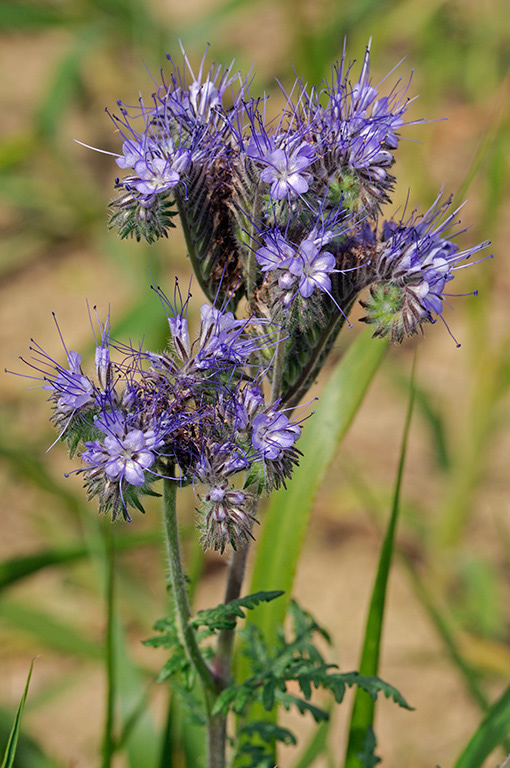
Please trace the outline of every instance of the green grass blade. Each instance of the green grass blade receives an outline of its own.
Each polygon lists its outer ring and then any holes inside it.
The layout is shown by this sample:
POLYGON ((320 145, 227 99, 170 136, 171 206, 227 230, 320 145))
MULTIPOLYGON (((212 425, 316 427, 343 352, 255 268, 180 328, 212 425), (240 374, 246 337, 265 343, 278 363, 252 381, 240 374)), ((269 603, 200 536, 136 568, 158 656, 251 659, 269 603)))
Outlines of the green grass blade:
MULTIPOLYGON (((32 738, 22 731, 20 732, 16 751, 16 756, 12 768, 65 768, 51 757, 45 754, 37 742, 32 738)), ((12 726, 12 713, 0 709, 0 751, 4 750, 7 744, 12 726)))
POLYGON ((34 662, 32 659, 26 683, 16 714, 5 752, 1 768, 12 768, 14 761, 19 737, 24 706, 32 673, 34 662))
POLYGON ((66 653, 97 660, 103 658, 103 650, 100 644, 85 636, 83 630, 56 619, 45 612, 19 602, 2 600, 0 607, 0 616, 4 622, 18 631, 32 635, 38 644, 47 647, 62 653, 66 653))
POLYGON ((266 638, 273 636, 277 626, 283 622, 292 590, 298 559, 305 537, 315 496, 340 442, 346 433, 381 362, 388 345, 380 340, 372 340, 370 332, 364 332, 357 337, 333 373, 320 398, 313 417, 306 423, 298 446, 304 454, 299 466, 295 469, 287 490, 281 489, 273 494, 265 516, 261 535, 258 542, 250 593, 266 590, 283 589, 286 593, 283 598, 260 607, 249 616, 248 620, 259 626, 266 638))
POLYGON ((105 658, 106 690, 104 724, 102 751, 102 768, 110 768, 114 750, 114 739, 113 735, 115 720, 116 687, 114 633, 115 609, 115 541, 112 526, 105 526, 106 550, 105 589, 106 622, 105 639, 105 658))
MULTIPOLYGON (((359 669, 360 674, 374 676, 378 674, 380 650, 387 586, 394 547, 395 534, 400 505, 400 494, 409 432, 414 402, 414 366, 410 387, 409 403, 405 421, 402 445, 393 498, 392 511, 383 543, 369 609, 359 669)), ((373 725, 375 702, 366 692, 357 688, 351 718, 345 764, 345 768, 360 768, 361 762, 358 756, 362 751, 368 734, 373 725)))
MULTIPOLYGON (((265 516, 261 535, 258 540, 250 593, 281 588, 286 593, 277 600, 259 607, 246 618, 260 629, 267 640, 276 636, 277 628, 283 623, 292 591, 298 559, 304 542, 316 493, 343 437, 346 433, 385 354, 388 345, 383 341, 372 339, 370 331, 365 331, 358 336, 334 371, 321 396, 314 414, 303 431, 299 447, 303 454, 300 465, 295 468, 288 490, 282 489, 273 494, 265 516)), ((238 679, 245 679, 250 673, 245 658, 237 658, 238 679)), ((268 717, 267 712, 260 713, 255 705, 249 717, 255 720, 268 717)), ((276 720, 276 709, 272 715, 276 720)))
POLYGON ((507 738, 510 732, 510 685, 502 695, 490 708, 464 750, 455 764, 454 768, 480 768, 490 753, 507 738))
POLYGON ((113 656, 115 667, 114 674, 116 681, 117 700, 119 707, 119 718, 121 725, 121 734, 123 725, 129 722, 129 727, 125 743, 125 749, 129 768, 145 768, 158 765, 160 746, 160 739, 156 732, 151 713, 147 706, 142 712, 138 707, 143 697, 147 695, 148 684, 133 663, 128 653, 123 625, 119 616, 115 616, 113 624, 113 656), (132 717, 136 710, 136 722, 132 717))
MULTIPOLYGON (((0 591, 20 580, 30 576, 47 567, 66 564, 87 557, 90 553, 90 545, 77 543, 65 547, 46 549, 30 555, 11 558, 0 563, 0 591)), ((116 536, 116 549, 125 550, 158 543, 161 539, 157 532, 137 535, 125 534, 116 536)))
MULTIPOLYGON (((455 627, 440 608, 420 573, 408 551, 403 548, 397 548, 402 563, 407 570, 411 583, 417 598, 428 615, 453 663, 461 674, 467 689, 483 712, 488 711, 489 705, 479 681, 479 675, 472 665, 463 657, 457 641, 455 627)), ((368 512, 375 525, 379 528, 379 520, 383 511, 381 502, 374 494, 370 486, 366 484, 354 467, 348 465, 348 476, 351 486, 358 496, 363 506, 368 512)), ((504 535, 501 530, 500 539, 504 541, 504 535)), ((416 406, 419 405, 417 392, 416 406)), ((344 464, 344 473, 346 468, 344 464)))
POLYGON ((327 750, 327 741, 331 723, 331 718, 320 723, 316 728, 314 734, 301 753, 299 758, 292 768, 308 768, 314 764, 315 760, 327 750))

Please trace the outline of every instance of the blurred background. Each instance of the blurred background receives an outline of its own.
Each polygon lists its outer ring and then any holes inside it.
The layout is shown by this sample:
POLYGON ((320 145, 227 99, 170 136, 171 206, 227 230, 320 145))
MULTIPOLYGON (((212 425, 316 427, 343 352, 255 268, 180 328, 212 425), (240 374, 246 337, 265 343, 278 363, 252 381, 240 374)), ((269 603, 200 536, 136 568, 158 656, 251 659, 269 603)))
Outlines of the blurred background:
MULTIPOLYGON (((152 276, 170 293, 176 274, 186 285, 191 272, 179 228, 154 246, 121 240, 107 228, 106 209, 118 170, 112 158, 83 148, 72 139, 115 152, 121 147, 103 108, 150 95, 168 51, 180 62, 179 39, 195 67, 210 42, 209 62, 231 62, 245 72, 254 64, 253 94, 270 93, 276 110, 281 101, 275 79, 290 88, 296 73, 311 85, 327 77, 347 38, 348 58, 360 60, 372 36, 372 75, 376 84, 403 59, 386 88, 413 71, 409 120, 430 119, 429 124, 407 127, 397 154, 395 204, 428 207, 442 188, 464 206, 462 247, 490 237, 495 258, 456 274, 455 292, 479 291, 479 296, 454 299, 444 315, 460 349, 441 322, 426 329, 426 336, 391 349, 329 473, 318 500, 296 581, 296 596, 335 637, 334 658, 345 671, 357 667, 365 613, 396 472, 411 364, 417 353, 417 399, 404 483, 398 559, 392 575, 380 675, 400 689, 417 711, 408 713, 385 701, 378 707, 377 736, 386 765, 401 768, 451 764, 480 720, 485 707, 501 693, 510 679, 510 400, 510 251, 510 17, 507 0, 194 0, 0 0, 0 332, 3 368, 26 374, 18 355, 26 355, 31 336, 62 364, 66 359, 50 312, 55 312, 68 348, 91 354, 93 342, 86 303, 112 315, 113 336, 163 346, 167 321, 149 288, 152 276)), ((72 468, 63 446, 55 445, 44 394, 27 379, 2 374, 0 453, 2 535, 0 542, 0 732, 5 740, 33 656, 38 655, 26 709, 18 766, 98 766, 104 702, 103 668, 105 523, 84 499, 79 476, 63 477, 72 468)), ((158 747, 153 733, 166 721, 167 691, 153 682, 165 654, 142 646, 155 620, 168 611, 158 506, 148 502, 146 516, 115 526, 120 618, 118 633, 122 716, 130 721, 125 740, 152 766, 158 747)), ((194 527, 194 497, 188 492, 181 510, 187 562, 196 607, 209 607, 221 601, 226 558, 200 552, 194 527)), ((316 765, 339 765, 345 748, 345 725, 349 707, 344 704, 332 727, 329 758, 316 765)), ((282 767, 294 764, 292 753, 282 755, 282 767)), ((299 727, 303 745, 311 722, 299 727)), ((198 316, 198 285, 191 315, 198 316)), ((496 752, 487 767, 503 758, 496 752)))

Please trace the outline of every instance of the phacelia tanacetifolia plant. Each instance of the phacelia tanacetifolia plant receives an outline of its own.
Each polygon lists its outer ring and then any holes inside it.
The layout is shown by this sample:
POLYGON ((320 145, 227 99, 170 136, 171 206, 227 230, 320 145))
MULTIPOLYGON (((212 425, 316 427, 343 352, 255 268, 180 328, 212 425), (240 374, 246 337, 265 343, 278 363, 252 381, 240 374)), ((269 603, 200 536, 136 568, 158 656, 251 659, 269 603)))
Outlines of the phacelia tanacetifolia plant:
POLYGON ((170 677, 195 697, 207 728, 208 766, 274 766, 274 742, 295 740, 288 730, 250 716, 256 701, 269 711, 278 703, 309 712, 319 721, 328 715, 310 701, 313 687, 327 688, 340 702, 346 686, 359 685, 374 698, 380 690, 407 707, 399 693, 378 678, 339 672, 322 657, 313 636, 324 633, 308 613, 291 604, 293 630, 272 645, 252 628, 244 630, 243 641, 253 674, 241 682, 232 680, 232 651, 237 619, 259 603, 276 599, 281 593, 272 591, 240 597, 248 544, 255 538, 258 498, 289 482, 300 457, 299 442, 304 420, 292 414, 322 367, 353 306, 359 298, 374 335, 401 342, 443 316, 447 285, 485 243, 461 251, 454 242, 457 213, 441 195, 423 215, 415 210, 396 219, 382 220, 395 183, 393 168, 401 131, 418 121, 407 120, 409 83, 400 82, 384 94, 371 78, 367 48, 358 76, 344 55, 322 87, 309 89, 297 80, 279 116, 268 119, 269 101, 250 95, 251 81, 230 67, 200 65, 196 75, 185 54, 182 69, 171 60, 149 100, 108 113, 122 142, 114 161, 124 174, 115 181, 118 197, 110 204, 111 224, 122 236, 154 242, 180 221, 194 273, 208 300, 200 309, 200 325, 194 337, 188 327, 189 295, 182 295, 176 283, 173 300, 154 287, 168 318, 169 340, 164 351, 152 351, 111 339, 110 320, 98 324, 94 376, 84 372, 81 355, 64 347, 65 364, 56 361, 34 343, 29 364, 49 395, 54 423, 72 455, 78 451, 87 495, 98 500, 99 510, 130 521, 130 508, 143 510, 142 497, 163 484, 163 502, 175 615, 156 624, 160 635, 147 642, 172 649, 160 679, 170 677), (195 489, 202 543, 207 549, 232 550, 225 604, 192 617, 180 555, 175 505, 176 489, 189 484, 195 489), (231 711, 239 715, 235 723, 226 720, 231 711), (300 695, 289 693, 290 681, 300 695))

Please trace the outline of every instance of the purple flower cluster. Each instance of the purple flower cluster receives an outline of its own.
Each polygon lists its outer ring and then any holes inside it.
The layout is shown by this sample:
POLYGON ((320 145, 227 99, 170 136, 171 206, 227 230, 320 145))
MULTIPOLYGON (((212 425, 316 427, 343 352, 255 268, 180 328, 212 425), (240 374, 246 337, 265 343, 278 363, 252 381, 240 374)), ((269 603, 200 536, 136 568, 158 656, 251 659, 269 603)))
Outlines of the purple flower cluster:
POLYGON ((130 505, 142 510, 140 495, 151 493, 154 482, 163 477, 194 486, 200 505, 203 545, 223 551, 226 545, 241 546, 252 536, 257 495, 285 483, 298 460, 299 423, 292 421, 292 410, 315 379, 361 291, 366 321, 374 325, 374 334, 399 342, 442 316, 447 287, 457 270, 470 264, 469 258, 488 242, 461 251, 453 241, 456 212, 446 213, 451 201, 441 204, 439 198, 423 216, 415 210, 407 220, 379 222, 382 206, 389 202, 395 179, 391 172, 402 126, 414 124, 406 119, 408 83, 399 82, 386 94, 370 77, 370 52, 368 46, 357 77, 344 52, 329 81, 311 90, 297 80, 278 118, 268 119, 269 101, 251 97, 247 80, 231 67, 205 66, 205 54, 196 75, 183 51, 183 66, 162 77, 149 101, 131 108, 119 102, 120 115, 110 114, 123 143, 115 163, 127 174, 115 182, 122 195, 114 202, 111 221, 124 237, 132 235, 152 241, 166 234, 176 216, 180 217, 193 270, 210 303, 201 306, 198 333, 192 338, 188 328, 189 295, 183 300, 177 285, 173 302, 158 288, 154 289, 167 315, 170 335, 167 348, 157 353, 111 341, 109 320, 99 326, 94 377, 83 371, 81 355, 64 347, 68 366, 59 364, 35 344, 30 363, 53 405, 53 420, 72 455, 79 448, 88 495, 98 498, 100 509, 127 518, 130 505), (245 301, 248 319, 235 315, 241 299, 245 301), (264 378, 271 384, 271 402, 264 400, 264 378))
POLYGON ((313 94, 308 104, 308 112, 314 115, 318 132, 326 151, 325 165, 336 169, 335 173, 350 172, 360 185, 361 201, 368 206, 388 201, 388 192, 392 189, 394 178, 388 170, 394 163, 393 151, 398 147, 398 131, 404 124, 404 116, 409 104, 407 93, 409 83, 396 86, 388 96, 379 97, 378 87, 373 84, 370 78, 369 48, 367 48, 358 80, 353 84, 350 79, 351 64, 346 66, 345 51, 341 61, 333 70, 332 83, 326 85, 322 92, 313 94))
MULTIPOLYGON (((315 378, 350 311, 361 292, 366 321, 375 325, 374 333, 399 342, 442 315, 446 289, 461 261, 486 244, 462 252, 443 235, 454 214, 440 224, 437 203, 421 217, 415 212, 409 221, 379 225, 382 207, 389 202, 395 179, 392 172, 401 129, 423 121, 407 119, 409 79, 386 88, 387 77, 377 84, 370 75, 370 44, 358 67, 347 60, 345 48, 329 79, 313 89, 296 80, 278 117, 269 115, 270 101, 250 95, 248 79, 222 66, 205 67, 205 55, 196 76, 184 52, 182 70, 175 66, 169 80, 162 80, 147 107, 142 101, 136 111, 121 105, 121 118, 113 117, 123 137, 123 153, 116 163, 135 172, 116 183, 124 189, 122 197, 114 203, 112 221, 123 235, 144 236, 150 241, 165 234, 177 214, 183 223, 191 263, 199 284, 212 303, 226 302, 233 313, 244 295, 251 316, 260 319, 251 329, 258 338, 259 365, 270 360, 273 338, 283 338, 283 368, 279 390, 272 393, 295 405, 315 378), (141 119, 142 129, 133 127, 141 119)), ((225 343, 236 361, 244 357, 243 341, 238 352, 230 342, 238 332, 243 336, 242 322, 232 315, 223 319, 224 326, 193 364, 207 367, 225 343)), ((175 348, 186 350, 189 343, 182 328, 175 348)), ((208 320, 203 316, 203 334, 207 334, 208 320)))
MULTIPOLYGON (((120 169, 133 171, 117 183, 141 206, 148 209, 155 205, 158 197, 164 196, 179 184, 185 186, 187 175, 192 165, 217 155, 225 150, 225 143, 221 141, 224 130, 222 100, 225 92, 239 76, 231 74, 231 67, 224 71, 222 67, 213 68, 204 73, 204 57, 196 77, 184 53, 192 83, 187 83, 186 73, 181 73, 177 67, 168 84, 163 80, 147 106, 141 97, 138 106, 130 107, 118 101, 121 116, 109 113, 123 141, 121 155, 115 160, 120 169)), ((241 99, 242 87, 236 97, 241 99)))
MULTIPOLYGON (((390 335, 393 341, 402 341, 404 337, 413 335, 420 330, 424 322, 435 322, 436 317, 442 317, 446 284, 453 279, 455 271, 470 265, 469 257, 489 245, 489 240, 462 251, 457 245, 443 235, 456 224, 457 211, 444 215, 452 200, 448 200, 441 204, 439 197, 428 211, 420 217, 415 210, 407 221, 386 221, 378 238, 373 231, 364 230, 365 248, 374 250, 375 273, 371 270, 365 275, 366 283, 370 286, 371 298, 361 303, 368 311, 365 320, 377 324, 376 335, 390 335), (388 297, 392 292, 394 297, 387 307, 385 316, 381 316, 381 296, 388 297)), ((457 233, 449 233, 449 238, 455 237, 457 233)))
POLYGON ((254 520, 253 493, 241 487, 247 472, 269 488, 286 482, 298 457, 294 444, 300 435, 300 427, 279 410, 278 403, 266 407, 261 387, 246 371, 253 373, 253 364, 263 336, 251 334, 253 320, 237 320, 230 311, 203 304, 197 338, 190 339, 187 318, 189 297, 183 302, 176 286, 176 300, 172 303, 159 289, 155 289, 167 312, 171 343, 163 353, 155 353, 112 341, 109 320, 100 327, 101 337, 96 345, 94 378, 83 371, 79 353, 66 350, 68 368, 61 366, 35 345, 31 365, 53 404, 53 419, 73 453, 79 447, 83 467, 77 471, 83 474, 89 497, 97 496, 101 511, 111 511, 114 519, 120 514, 129 519, 128 506, 141 508, 140 495, 150 493, 153 482, 167 476, 182 484, 193 483, 203 504, 203 544, 223 551, 228 542, 237 547, 249 538, 254 520))
POLYGON ((332 288, 330 274, 337 272, 335 256, 328 251, 322 249, 333 237, 332 233, 327 231, 321 233, 313 229, 308 236, 296 247, 285 240, 279 230, 269 230, 264 237, 265 245, 256 250, 256 258, 262 272, 266 273, 271 272, 277 277, 279 288, 283 290, 282 299, 283 306, 287 307, 298 294, 305 299, 310 298, 316 289, 330 294, 332 288))
MULTIPOLYGON (((204 56, 196 76, 185 54, 183 71, 176 67, 168 82, 163 79, 147 108, 141 100, 137 113, 121 105, 122 118, 113 117, 124 139, 123 153, 116 163, 135 172, 120 183, 145 211, 132 228, 125 224, 132 212, 124 194, 113 218, 124 234, 145 234, 152 238, 163 234, 170 221, 163 203, 172 191, 185 227, 192 264, 202 287, 212 302, 219 294, 235 305, 243 293, 247 295, 251 313, 289 333, 289 355, 294 336, 316 338, 323 327, 331 328, 330 346, 360 290, 371 286, 374 290, 391 275, 393 288, 405 286, 405 296, 399 295, 404 312, 399 325, 406 335, 441 313, 445 285, 453 276, 455 245, 446 254, 431 243, 441 235, 424 232, 436 215, 428 211, 417 229, 417 214, 410 223, 376 228, 382 205, 388 202, 395 180, 391 172, 401 129, 420 121, 407 120, 409 82, 399 81, 384 94, 370 76, 370 46, 366 48, 357 76, 344 51, 340 62, 333 67, 331 80, 312 90, 296 80, 278 119, 267 119, 268 101, 251 97, 247 81, 229 67, 213 66, 207 71, 204 56), (137 117, 143 120, 141 132, 132 127, 137 117), (324 320, 336 312, 337 320, 330 325, 324 320)), ((403 334, 391 332, 395 340, 403 334)))

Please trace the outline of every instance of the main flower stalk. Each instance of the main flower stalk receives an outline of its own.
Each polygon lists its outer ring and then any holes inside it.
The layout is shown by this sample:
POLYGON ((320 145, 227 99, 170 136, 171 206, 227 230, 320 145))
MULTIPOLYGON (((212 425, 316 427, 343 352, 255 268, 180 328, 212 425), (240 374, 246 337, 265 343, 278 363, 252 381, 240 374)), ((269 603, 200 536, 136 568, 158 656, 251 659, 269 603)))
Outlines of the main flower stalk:
POLYGON ((208 757, 207 768, 225 768, 226 716, 211 713, 218 693, 218 686, 210 669, 204 659, 197 642, 196 633, 191 623, 191 613, 180 552, 176 505, 176 492, 178 485, 173 479, 163 479, 164 488, 163 499, 164 521, 170 579, 175 607, 175 615, 180 639, 197 674, 203 692, 207 719, 208 747, 208 757))

